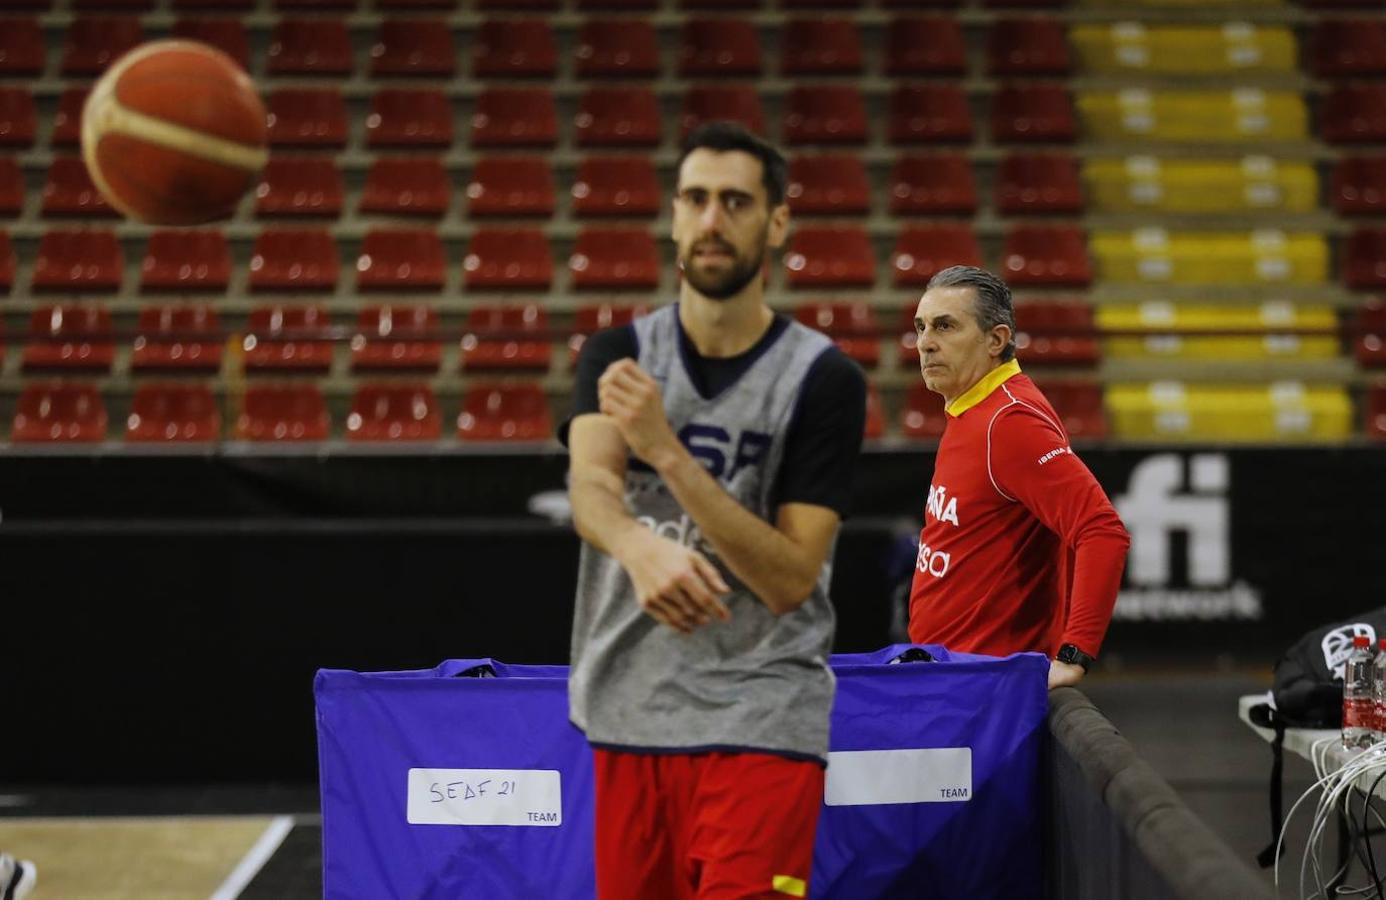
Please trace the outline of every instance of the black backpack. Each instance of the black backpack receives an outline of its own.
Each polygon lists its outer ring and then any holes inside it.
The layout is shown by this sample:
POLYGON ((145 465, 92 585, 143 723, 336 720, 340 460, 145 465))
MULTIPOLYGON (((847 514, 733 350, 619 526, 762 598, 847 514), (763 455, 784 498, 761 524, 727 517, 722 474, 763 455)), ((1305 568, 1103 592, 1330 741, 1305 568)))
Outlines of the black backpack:
POLYGON ((1330 729, 1342 727, 1343 667, 1352 649, 1353 638, 1359 634, 1367 636, 1375 647, 1378 637, 1386 637, 1386 607, 1378 607, 1344 620, 1314 629, 1297 640, 1275 664, 1272 697, 1274 703, 1259 704, 1248 711, 1253 724, 1274 730, 1270 799, 1272 838, 1270 845, 1257 856, 1263 869, 1275 862, 1275 848, 1283 822, 1282 797, 1283 741, 1286 728, 1330 729))

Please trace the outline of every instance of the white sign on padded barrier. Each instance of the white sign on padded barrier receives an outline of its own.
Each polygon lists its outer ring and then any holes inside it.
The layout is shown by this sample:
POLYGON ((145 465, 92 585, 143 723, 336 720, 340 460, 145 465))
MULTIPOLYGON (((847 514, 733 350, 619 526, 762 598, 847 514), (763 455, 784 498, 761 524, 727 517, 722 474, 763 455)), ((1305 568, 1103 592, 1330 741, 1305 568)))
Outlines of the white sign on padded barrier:
POLYGON ((829 806, 849 806, 941 802, 964 802, 972 797, 972 752, 970 747, 950 748, 831 752, 826 776, 825 803, 829 806))
POLYGON ((560 771, 554 770, 445 769, 410 768, 408 772, 407 821, 411 824, 434 825, 498 825, 556 827, 562 825, 562 796, 560 771))

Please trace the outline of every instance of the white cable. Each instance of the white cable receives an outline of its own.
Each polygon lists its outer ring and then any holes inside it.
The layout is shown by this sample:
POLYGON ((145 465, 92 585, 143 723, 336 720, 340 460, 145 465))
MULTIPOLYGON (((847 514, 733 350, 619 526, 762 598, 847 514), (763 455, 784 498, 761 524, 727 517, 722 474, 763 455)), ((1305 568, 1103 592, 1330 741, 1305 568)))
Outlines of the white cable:
MULTIPOLYGON (((1274 880, 1278 893, 1279 885, 1279 859, 1291 819, 1304 801, 1317 791, 1321 791, 1301 862, 1299 892, 1303 898, 1311 861, 1317 889, 1306 900, 1328 896, 1320 861, 1325 830, 1334 813, 1345 808, 1341 804, 1344 795, 1349 793, 1362 777, 1380 770, 1386 770, 1386 741, 1375 743, 1364 749, 1335 772, 1328 772, 1328 751, 1334 742, 1342 739, 1335 736, 1318 740, 1311 744, 1309 756, 1317 779, 1296 801, 1282 825, 1276 844, 1274 880)), ((1340 886, 1334 890, 1341 894, 1360 894, 1376 888, 1374 884, 1361 888, 1340 886)), ((1330 884, 1344 874, 1351 865, 1350 847, 1347 860, 1329 879, 1330 884)), ((1364 816, 1364 828, 1369 826, 1364 816)))

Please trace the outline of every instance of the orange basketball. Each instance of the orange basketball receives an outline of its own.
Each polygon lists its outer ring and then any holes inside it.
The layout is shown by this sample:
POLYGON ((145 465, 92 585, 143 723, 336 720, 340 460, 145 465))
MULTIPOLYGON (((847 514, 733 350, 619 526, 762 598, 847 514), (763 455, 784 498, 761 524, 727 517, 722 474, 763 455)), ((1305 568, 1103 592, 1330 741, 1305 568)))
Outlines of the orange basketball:
POLYGON ((154 225, 188 225, 228 218, 267 159, 267 113, 248 75, 227 55, 207 45, 188 40, 163 40, 142 44, 120 58, 94 86, 82 114, 82 155, 95 184, 111 205, 129 217, 154 225))

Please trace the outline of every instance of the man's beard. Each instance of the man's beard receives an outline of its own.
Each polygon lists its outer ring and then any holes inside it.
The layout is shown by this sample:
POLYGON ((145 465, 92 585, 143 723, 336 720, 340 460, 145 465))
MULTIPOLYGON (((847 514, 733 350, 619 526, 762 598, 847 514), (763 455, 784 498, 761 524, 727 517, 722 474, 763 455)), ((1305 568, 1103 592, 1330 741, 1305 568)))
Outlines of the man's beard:
POLYGON ((701 241, 693 245, 681 261, 684 278, 702 295, 714 300, 726 300, 736 295, 750 283, 752 279, 760 275, 765 255, 765 240, 763 235, 754 252, 745 256, 738 255, 730 245, 718 240, 701 241), (696 267, 696 253, 699 246, 713 245, 731 256, 731 265, 724 270, 711 272, 696 267))

